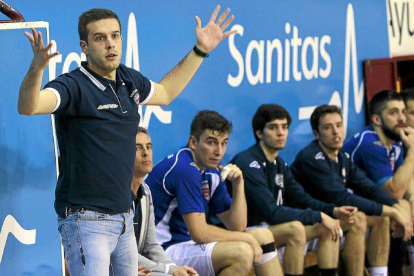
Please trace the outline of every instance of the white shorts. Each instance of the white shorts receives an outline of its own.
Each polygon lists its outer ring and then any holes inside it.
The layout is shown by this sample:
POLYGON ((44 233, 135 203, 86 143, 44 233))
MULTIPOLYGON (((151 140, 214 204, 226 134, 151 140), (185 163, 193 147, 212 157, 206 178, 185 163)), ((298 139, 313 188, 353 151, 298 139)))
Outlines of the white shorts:
POLYGON ((205 244, 196 244, 193 240, 184 242, 173 245, 167 248, 166 252, 169 257, 176 263, 178 267, 186 265, 192 267, 197 271, 199 275, 208 276, 213 276, 215 275, 211 257, 213 249, 217 242, 213 242, 205 244))

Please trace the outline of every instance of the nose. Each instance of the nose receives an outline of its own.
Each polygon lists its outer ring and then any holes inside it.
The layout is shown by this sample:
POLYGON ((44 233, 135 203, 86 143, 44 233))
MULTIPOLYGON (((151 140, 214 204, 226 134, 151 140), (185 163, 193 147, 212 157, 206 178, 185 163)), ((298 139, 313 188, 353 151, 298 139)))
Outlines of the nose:
POLYGON ((111 49, 114 48, 115 45, 113 39, 109 37, 108 39, 107 37, 107 46, 106 44, 107 49, 111 49))
POLYGON ((224 150, 222 145, 218 145, 216 148, 215 153, 216 156, 221 156, 223 152, 223 150, 224 150))
POLYGON ((276 130, 276 136, 283 136, 283 129, 281 127, 277 127, 275 128, 276 130))
POLYGON ((401 112, 399 118, 397 119, 401 122, 404 122, 405 124, 406 118, 406 113, 405 112, 401 112))

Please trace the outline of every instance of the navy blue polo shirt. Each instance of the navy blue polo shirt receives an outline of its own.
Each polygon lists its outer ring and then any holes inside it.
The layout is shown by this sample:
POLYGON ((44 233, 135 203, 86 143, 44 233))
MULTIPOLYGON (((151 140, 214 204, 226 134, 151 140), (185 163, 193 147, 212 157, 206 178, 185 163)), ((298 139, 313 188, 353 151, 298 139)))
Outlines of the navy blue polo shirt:
POLYGON ((45 89, 50 90, 57 95, 58 101, 56 108, 53 112, 56 116, 56 130, 61 158, 60 171, 55 194, 55 209, 58 215, 63 215, 67 206, 74 210, 82 207, 100 212, 111 214, 124 212, 131 207, 131 186, 135 156, 135 139, 140 119, 138 111, 138 104, 145 104, 153 94, 153 84, 140 73, 121 64, 116 70, 116 82, 106 79, 89 69, 86 62, 82 62, 82 66, 46 84, 45 89))

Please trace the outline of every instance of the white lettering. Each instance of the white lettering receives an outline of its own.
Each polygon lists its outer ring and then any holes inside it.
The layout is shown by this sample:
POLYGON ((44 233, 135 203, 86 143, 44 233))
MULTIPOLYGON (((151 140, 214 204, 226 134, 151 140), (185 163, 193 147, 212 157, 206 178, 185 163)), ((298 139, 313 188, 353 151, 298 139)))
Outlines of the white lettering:
MULTIPOLYGON (((285 61, 284 59, 285 65, 285 81, 289 81, 290 79, 290 44, 289 39, 285 39, 285 61)), ((289 23, 286 23, 285 26, 285 30, 286 34, 290 34, 290 31, 291 27, 289 23)))
POLYGON ((311 80, 313 78, 317 78, 318 76, 318 65, 319 51, 318 53, 319 38, 317 37, 311 38, 313 37, 306 37, 303 43, 302 51, 301 56, 302 69, 304 76, 307 80, 311 80), (308 48, 311 47, 313 58, 311 69, 308 68, 307 63, 307 58, 308 48))
POLYGON ((327 52, 325 46, 326 44, 330 45, 331 41, 331 37, 326 35, 322 37, 320 43, 320 54, 323 60, 325 61, 326 65, 325 69, 320 68, 319 71, 319 73, 320 77, 325 78, 326 78, 330 75, 332 66, 331 58, 329 54, 327 52))
POLYGON ((243 79, 244 71, 244 63, 243 58, 241 54, 236 47, 234 43, 234 39, 236 35, 237 34, 241 36, 243 36, 244 30, 243 26, 236 24, 231 28, 231 30, 235 30, 238 32, 235 34, 230 36, 228 42, 229 40, 229 49, 230 53, 237 63, 238 65, 239 71, 236 77, 234 77, 229 74, 227 79, 227 83, 232 87, 236 87, 240 85, 243 79))
POLYGON ((260 42, 254 40, 249 43, 249 44, 247 48, 246 55, 246 75, 250 84, 255 85, 259 82, 263 84, 264 74, 263 76, 264 62, 264 41, 260 41, 260 42), (258 67, 256 75, 255 76, 252 72, 251 60, 252 52, 256 50, 258 57, 258 67))
POLYGON ((276 49, 277 51, 277 82, 282 82, 282 69, 283 57, 282 55, 283 51, 281 42, 279 39, 275 39, 272 41, 267 41, 267 52, 266 57, 267 55, 266 66, 266 83, 271 83, 272 77, 271 79, 272 73, 272 62, 273 50, 276 49))
MULTIPOLYGON (((262 40, 250 40, 244 54, 237 47, 235 43, 235 35, 230 36, 229 41, 229 50, 231 55, 236 62, 238 67, 238 72, 237 76, 228 75, 227 82, 230 86, 235 87, 239 86, 242 82, 245 76, 250 85, 256 85, 263 82, 266 75, 266 84, 272 83, 273 68, 277 69, 276 82, 289 82, 291 73, 295 81, 301 81, 303 76, 308 80, 316 79, 319 77, 326 78, 330 75, 332 67, 332 62, 326 46, 331 43, 331 37, 327 35, 321 37, 316 37, 308 36, 302 39, 299 35, 299 30, 297 26, 292 26, 288 21, 285 25, 285 34, 292 37, 285 39, 283 45, 280 39, 262 40), (255 52, 257 55, 257 70, 253 72, 256 67, 252 65, 252 60, 255 60, 255 52), (324 61, 325 68, 320 67, 319 58, 324 61), (277 63, 273 56, 275 49, 277 53, 277 63), (308 54, 312 54, 312 58, 308 58, 308 54), (272 65, 275 61, 275 66, 272 65)), ((232 30, 237 30, 239 35, 243 37, 244 28, 240 25, 234 25, 232 30)))
MULTIPOLYGON (((298 29, 295 25, 293 28, 293 36, 292 40, 291 45, 293 49, 293 54, 292 63, 293 69, 293 76, 296 81, 300 81, 302 78, 302 74, 298 69, 298 47, 302 45, 302 39, 300 38, 298 38, 298 29)), ((303 65, 303 49, 302 51, 302 67, 303 65)))

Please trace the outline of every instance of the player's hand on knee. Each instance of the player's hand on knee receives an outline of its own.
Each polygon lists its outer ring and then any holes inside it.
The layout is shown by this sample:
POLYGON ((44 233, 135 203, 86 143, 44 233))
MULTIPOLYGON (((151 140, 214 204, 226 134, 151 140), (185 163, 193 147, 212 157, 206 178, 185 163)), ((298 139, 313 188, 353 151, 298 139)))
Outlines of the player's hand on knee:
POLYGON ((324 213, 321 212, 322 220, 322 225, 330 231, 332 235, 332 241, 337 241, 343 236, 343 232, 340 225, 339 220, 336 220, 332 218, 324 213))
POLYGON ((401 236, 400 232, 404 232, 403 233, 403 239, 406 241, 410 239, 413 234, 413 226, 412 217, 408 215, 403 211, 399 208, 403 208, 398 204, 394 204, 392 208, 395 208, 395 214, 393 218, 401 228, 401 229, 397 227, 397 231, 393 235, 393 237, 400 236, 401 236), (402 231, 400 230, 402 229, 404 230, 402 231))
POLYGON ((253 242, 248 244, 252 245, 251 246, 253 250, 254 255, 253 262, 256 264, 261 262, 263 257, 263 250, 262 248, 255 238, 253 238, 253 242))

